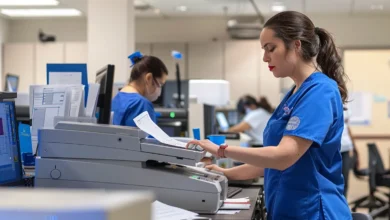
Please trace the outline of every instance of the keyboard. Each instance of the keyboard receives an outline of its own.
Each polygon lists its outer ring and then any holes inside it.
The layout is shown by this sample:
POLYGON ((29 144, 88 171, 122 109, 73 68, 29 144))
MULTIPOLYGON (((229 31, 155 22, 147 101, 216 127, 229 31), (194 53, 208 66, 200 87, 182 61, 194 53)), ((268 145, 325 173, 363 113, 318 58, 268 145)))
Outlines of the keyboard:
POLYGON ((229 198, 230 198, 242 191, 242 188, 236 187, 228 187, 227 196, 229 198))

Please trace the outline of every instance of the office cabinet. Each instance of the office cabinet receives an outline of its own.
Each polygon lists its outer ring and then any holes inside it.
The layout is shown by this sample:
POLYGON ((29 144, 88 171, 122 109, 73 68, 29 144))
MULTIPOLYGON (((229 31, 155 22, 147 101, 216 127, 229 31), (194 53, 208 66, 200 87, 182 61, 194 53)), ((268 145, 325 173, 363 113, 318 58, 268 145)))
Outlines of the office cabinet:
POLYGON ((221 42, 200 42, 198 43, 189 43, 188 48, 188 79, 223 79, 224 73, 224 44, 221 42))

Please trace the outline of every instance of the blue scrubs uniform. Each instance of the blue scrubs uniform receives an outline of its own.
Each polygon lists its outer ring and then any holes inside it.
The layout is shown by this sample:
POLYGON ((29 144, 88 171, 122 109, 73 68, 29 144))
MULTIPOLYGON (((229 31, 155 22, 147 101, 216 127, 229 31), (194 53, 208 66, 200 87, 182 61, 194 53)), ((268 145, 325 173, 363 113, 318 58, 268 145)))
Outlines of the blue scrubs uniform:
POLYGON ((116 125, 128 126, 137 127, 133 119, 143 112, 147 110, 152 120, 156 123, 156 115, 154 110, 153 105, 150 101, 141 95, 137 93, 133 93, 119 92, 112 101, 112 106, 111 108, 114 113, 113 120, 113 124, 116 125))
POLYGON ((285 170, 265 169, 265 193, 267 213, 269 220, 295 219, 300 220, 335 219, 352 220, 350 209, 343 194, 344 186, 344 180, 342 174, 342 160, 340 152, 342 134, 344 125, 343 114, 343 106, 337 83, 322 73, 318 72, 309 76, 295 93, 289 92, 271 117, 264 132, 264 146, 277 146, 284 135, 294 136, 313 141, 313 143, 306 153, 293 165, 285 170))

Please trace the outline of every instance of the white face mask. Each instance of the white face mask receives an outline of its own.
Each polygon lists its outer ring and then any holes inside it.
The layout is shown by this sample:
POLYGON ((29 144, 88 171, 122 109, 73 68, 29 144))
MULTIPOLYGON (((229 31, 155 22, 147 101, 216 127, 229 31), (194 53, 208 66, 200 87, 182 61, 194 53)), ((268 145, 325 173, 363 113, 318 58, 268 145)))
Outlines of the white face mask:
POLYGON ((249 108, 246 108, 245 110, 246 114, 247 114, 253 110, 249 108))
POLYGON ((148 100, 152 102, 156 101, 161 94, 161 87, 157 86, 158 85, 153 85, 155 88, 153 92, 149 91, 149 89, 146 85, 146 92, 145 96, 148 100))

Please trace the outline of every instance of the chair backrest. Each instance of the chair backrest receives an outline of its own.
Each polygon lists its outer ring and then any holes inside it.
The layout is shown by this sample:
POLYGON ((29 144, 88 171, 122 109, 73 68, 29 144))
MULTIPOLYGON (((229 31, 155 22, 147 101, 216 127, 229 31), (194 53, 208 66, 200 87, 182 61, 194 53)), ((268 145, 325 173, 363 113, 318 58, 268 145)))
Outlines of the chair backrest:
POLYGON ((367 144, 368 148, 369 158, 369 163, 371 163, 371 161, 375 161, 375 170, 377 174, 383 174, 386 172, 382 159, 375 143, 369 143, 367 144))
POLYGON ((362 213, 352 213, 352 219, 355 220, 373 220, 373 219, 370 215, 362 213))
POLYGON ((368 169, 369 173, 369 183, 370 193, 372 193, 377 190, 376 189, 376 183, 377 175, 381 175, 381 174, 385 173, 385 170, 383 162, 376 145, 375 143, 369 143, 367 144, 368 148, 368 155, 369 165, 368 169))

